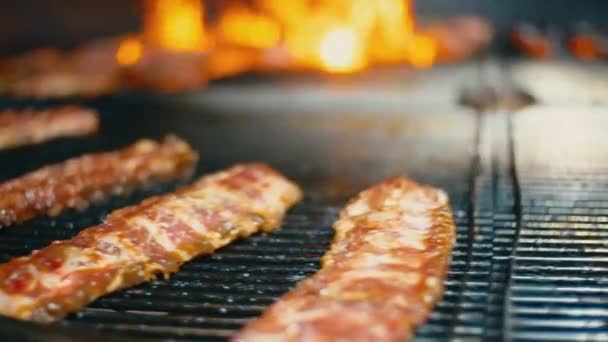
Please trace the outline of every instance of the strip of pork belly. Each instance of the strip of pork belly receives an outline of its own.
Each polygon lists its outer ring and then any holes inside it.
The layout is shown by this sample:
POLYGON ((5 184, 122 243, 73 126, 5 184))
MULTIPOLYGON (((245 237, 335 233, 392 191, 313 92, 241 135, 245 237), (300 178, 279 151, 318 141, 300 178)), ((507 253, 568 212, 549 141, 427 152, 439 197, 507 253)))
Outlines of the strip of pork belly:
POLYGON ((121 68, 116 62, 116 52, 123 37, 110 37, 93 40, 81 45, 70 51, 63 51, 53 48, 45 48, 33 50, 7 58, 0 59, 0 93, 5 93, 22 98, 52 98, 72 96, 88 97, 100 95, 114 91, 121 87, 121 68))
POLYGON ((69 137, 89 135, 97 132, 99 128, 99 122, 97 113, 94 110, 78 106, 65 106, 50 109, 38 110, 26 109, 28 110, 7 110, 0 113, 0 149, 4 149, 31 144, 35 144, 61 137, 69 137))
POLYGON ((376 185, 361 193, 342 210, 338 221, 334 223, 335 236, 332 246, 323 258, 321 270, 311 277, 298 284, 296 288, 275 303, 258 319, 249 323, 233 340, 238 342, 263 341, 406 341, 412 338, 416 326, 424 322, 441 296, 455 238, 455 229, 447 196, 443 191, 419 184, 402 177, 394 177, 376 185))
POLYGON ((238 165, 223 171, 203 177, 193 184, 182 188, 174 193, 148 199, 139 204, 116 211, 109 215, 104 223, 84 230, 72 240, 55 242, 43 249, 0 265, 0 314, 20 319, 46 322, 54 320, 80 308, 105 294, 153 279, 158 274, 168 275, 176 271, 184 263, 198 256, 208 254, 240 237, 245 237, 260 231, 269 232, 278 227, 287 209, 300 199, 301 193, 298 187, 264 164, 253 163, 238 165))
POLYGON ((57 215, 66 208, 84 209, 93 201, 99 201, 111 195, 122 194, 155 183, 173 180, 190 176, 198 159, 197 153, 184 141, 174 136, 168 136, 159 142, 147 139, 140 140, 132 145, 118 151, 90 154, 68 160, 58 164, 50 165, 0 184, 0 228, 22 222, 41 215, 57 215))

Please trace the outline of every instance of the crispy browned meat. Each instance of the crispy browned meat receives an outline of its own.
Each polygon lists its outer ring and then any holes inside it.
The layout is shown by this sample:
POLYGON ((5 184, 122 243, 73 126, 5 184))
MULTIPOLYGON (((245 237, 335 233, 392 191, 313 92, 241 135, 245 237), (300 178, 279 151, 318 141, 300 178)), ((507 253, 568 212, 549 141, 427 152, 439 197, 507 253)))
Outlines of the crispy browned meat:
POLYGON ((115 211, 100 225, 88 228, 71 240, 55 242, 45 248, 25 257, 17 258, 0 266, 0 314, 22 319, 41 321, 52 321, 80 308, 105 294, 153 279, 158 274, 171 275, 184 263, 198 256, 208 254, 240 237, 245 237, 260 231, 270 232, 278 227, 287 209, 300 199, 301 195, 298 187, 264 164, 243 164, 202 178, 192 185, 184 187, 174 193, 148 199, 137 205, 115 211))
POLYGON ((29 51, 19 55, 6 58, 0 60, 0 93, 8 93, 12 92, 14 85, 20 80, 36 74, 44 73, 53 69, 59 64, 62 58, 62 54, 60 50, 52 48, 42 48, 29 51))
POLYGON ((144 88, 157 90, 167 92, 173 92, 190 90, 204 87, 207 83, 207 76, 205 70, 206 59, 204 54, 196 52, 185 52, 177 53, 148 47, 144 52, 141 60, 135 64, 125 68, 124 73, 128 86, 132 88, 144 88))
POLYGON ((331 249, 323 258, 321 271, 299 284, 296 288, 270 307, 260 318, 247 325, 233 341, 404 341, 411 338, 417 326, 426 320, 443 291, 443 281, 446 277, 455 236, 455 229, 447 196, 443 191, 418 184, 402 177, 395 177, 378 184, 361 193, 346 206, 334 226, 336 233, 331 249))
POLYGON ((77 106, 66 106, 57 108, 40 110, 7 110, 0 113, 0 149, 4 149, 23 145, 39 143, 59 137, 80 136, 91 134, 97 132, 99 128, 99 122, 97 114, 94 110, 77 106))
POLYGON ((530 57, 542 59, 546 59, 552 56, 555 52, 547 33, 535 26, 527 24, 522 24, 514 27, 511 31, 510 35, 511 43, 522 53, 530 57))
POLYGON ((95 40, 80 46, 70 51, 64 51, 48 48, 35 50, 19 55, 0 60, 0 93, 7 93, 19 97, 45 98, 75 96, 95 96, 105 94, 120 89, 120 68, 115 59, 116 52, 120 41, 120 37, 95 40))
POLYGON ((454 63, 463 61, 482 51, 489 46, 494 36, 494 28, 491 23, 483 18, 474 16, 456 16, 421 24, 419 30, 433 37, 437 45, 437 61, 443 63, 454 63))
POLYGON ((594 26, 587 22, 580 22, 575 25, 569 35, 567 41, 567 46, 570 52, 576 57, 582 60, 589 61, 595 60, 599 58, 608 56, 608 36, 603 32, 594 26))
POLYGON ((119 151, 85 155, 55 165, 47 166, 10 181, 0 184, 0 227, 6 226, 42 215, 56 215, 66 208, 85 208, 89 202, 102 199, 112 194, 122 194, 134 188, 145 186, 151 183, 176 179, 190 175, 197 160, 198 156, 187 143, 174 136, 169 136, 159 143, 152 140, 143 139, 132 145, 119 151))
MULTIPOLYGON (((146 46, 141 59, 136 63, 127 67, 120 66, 115 59, 122 37, 115 37, 97 40, 81 45, 74 49, 65 51, 51 48, 37 49, 16 56, 0 59, 0 94, 6 93, 17 97, 32 98, 47 98, 77 96, 97 96, 128 88, 146 88, 169 92, 197 89, 206 86, 209 76, 214 73, 208 70, 206 53, 195 52, 173 52, 156 48, 152 46, 146 46)), ((221 63, 230 65, 221 67, 223 75, 237 72, 233 54, 222 53, 214 59, 215 64, 221 63)), ((252 50, 249 54, 261 54, 252 50)), ((246 57, 240 53, 237 57, 246 57)), ((242 66, 238 70, 243 71, 242 66)))

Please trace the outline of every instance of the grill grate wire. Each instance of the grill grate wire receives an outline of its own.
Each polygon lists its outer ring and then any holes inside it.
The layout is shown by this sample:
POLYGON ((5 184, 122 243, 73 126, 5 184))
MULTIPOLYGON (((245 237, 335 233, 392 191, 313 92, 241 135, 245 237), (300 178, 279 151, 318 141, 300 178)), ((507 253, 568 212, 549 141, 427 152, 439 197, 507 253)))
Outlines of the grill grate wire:
MULTIPOLYGON (((365 153, 378 154, 391 143, 390 160, 362 159, 361 154, 324 136, 288 126, 272 126, 266 141, 259 141, 259 132, 267 128, 266 124, 241 122, 241 135, 225 133, 226 145, 220 148, 210 145, 221 132, 231 132, 238 120, 225 124, 229 131, 221 131, 213 120, 204 118, 190 138, 209 136, 208 140, 195 141, 204 158, 197 174, 221 168, 235 161, 245 160, 248 155, 267 156, 287 174, 300 175, 309 196, 289 212, 281 229, 272 234, 255 236, 235 243, 210 256, 188 263, 168 281, 159 280, 106 296, 51 327, 67 332, 56 340, 79 340, 81 328, 103 334, 106 341, 116 336, 147 340, 222 341, 234 333, 248 320, 255 317, 296 283, 315 272, 332 238, 331 226, 349 193, 338 194, 338 200, 319 195, 318 184, 347 179, 347 188, 355 191, 386 175, 405 170, 415 178, 447 188, 452 202, 457 229, 457 240, 443 298, 432 314, 428 323, 418 328, 417 341, 472 340, 496 341, 501 339, 518 341, 541 340, 604 340, 608 338, 608 246, 605 241, 608 236, 608 178, 605 167, 570 169, 563 168, 539 169, 538 164, 566 165, 569 160, 527 161, 527 136, 523 132, 539 130, 538 123, 516 118, 510 132, 507 112, 476 116, 476 141, 441 141, 438 136, 406 140, 380 139, 370 134, 369 140, 349 141, 367 149, 365 153), (310 174, 297 168, 293 160, 280 153, 271 154, 276 147, 272 141, 288 141, 290 136, 332 147, 337 152, 344 150, 322 174, 310 174), (441 159, 425 157, 438 149, 450 156, 448 175, 441 174, 441 159), (248 154, 241 154, 244 145, 248 154), (427 145, 430 151, 419 150, 427 145)), ((67 212, 54 219, 43 218, 0 232, 0 262, 28 253, 55 240, 70 238, 83 228, 97 223, 112 210, 136 202, 150 195, 171 191, 180 184, 171 184, 148 189, 95 206, 84 213, 67 212)), ((0 171, 0 177, 8 178, 39 165, 86 151, 112 148, 128 140, 118 131, 130 126, 110 123, 117 132, 98 138, 85 139, 83 145, 74 147, 71 141, 51 142, 49 149, 63 152, 46 158, 45 148, 25 148, 0 157, 4 160, 19 160, 14 155, 29 153, 39 157, 0 171)), ((321 152, 315 144, 309 150, 299 149, 297 157, 312 160, 321 152)), ((162 128, 150 124, 138 135, 153 135, 162 128)), ((188 135, 189 127, 175 127, 188 135)), ((0 326, 13 323, 0 320, 0 326)))

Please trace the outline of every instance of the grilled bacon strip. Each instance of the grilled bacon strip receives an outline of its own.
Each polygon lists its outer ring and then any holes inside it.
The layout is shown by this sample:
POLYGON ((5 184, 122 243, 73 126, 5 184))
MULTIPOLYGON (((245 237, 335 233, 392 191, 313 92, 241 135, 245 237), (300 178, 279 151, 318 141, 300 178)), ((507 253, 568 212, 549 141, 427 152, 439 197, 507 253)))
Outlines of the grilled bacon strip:
POLYGON ((4 149, 23 145, 40 143, 49 140, 60 137, 77 136, 92 134, 98 131, 99 125, 97 114, 94 110, 85 108, 78 106, 66 106, 57 108, 41 110, 8 110, 0 113, 0 149, 4 149))
POLYGON ((53 48, 42 48, 6 58, 0 59, 0 94, 7 94, 18 97, 33 98, 54 98, 72 96, 97 96, 118 90, 121 86, 120 66, 116 62, 116 54, 122 37, 110 37, 90 41, 72 50, 64 51, 53 48))
POLYGON ((378 184, 361 193, 344 208, 334 225, 335 237, 331 248, 322 259, 322 268, 318 273, 298 284, 296 288, 270 307, 260 318, 248 324, 233 340, 238 342, 251 341, 402 341, 411 339, 417 325, 425 321, 442 293, 443 281, 446 276, 455 235, 455 229, 447 196, 443 191, 418 184, 402 177, 395 177, 378 184))
POLYGON ((112 212, 102 224, 84 230, 71 240, 55 242, 43 249, 0 265, 0 314, 20 319, 48 322, 59 318, 86 305, 102 295, 153 279, 158 274, 168 275, 177 271, 182 264, 198 256, 208 254, 240 237, 246 237, 259 231, 270 232, 278 227, 287 209, 301 198, 301 193, 298 187, 264 164, 243 164, 202 178, 193 184, 182 188, 174 193, 148 199, 139 204, 112 212))
POLYGON ((0 227, 22 222, 37 216, 47 214, 53 216, 58 214, 66 208, 84 209, 93 201, 100 200, 112 194, 121 194, 137 187, 142 187, 155 182, 160 182, 190 176, 199 155, 185 142, 174 136, 169 136, 160 142, 143 139, 130 146, 119 151, 91 154, 68 160, 58 164, 47 166, 15 179, 0 184, 0 227))

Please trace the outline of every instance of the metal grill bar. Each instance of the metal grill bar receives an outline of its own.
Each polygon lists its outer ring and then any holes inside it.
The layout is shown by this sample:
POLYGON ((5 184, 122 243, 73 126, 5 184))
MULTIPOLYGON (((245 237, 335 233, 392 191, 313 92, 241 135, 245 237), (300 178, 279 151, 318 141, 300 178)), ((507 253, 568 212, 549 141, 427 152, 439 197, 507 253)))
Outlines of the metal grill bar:
MULTIPOLYGON (((307 189, 309 197, 290 212, 282 229, 273 234, 253 237, 233 244, 213 255, 187 264, 168 281, 160 280, 107 296, 52 327, 77 341, 82 336, 76 328, 95 329, 112 336, 123 336, 129 339, 224 340, 298 282, 316 271, 321 257, 332 239, 332 224, 349 193, 342 193, 340 187, 324 188, 326 184, 345 184, 344 188, 354 192, 389 174, 406 173, 417 179, 446 188, 450 194, 457 225, 457 240, 443 298, 427 323, 418 330, 417 341, 442 341, 451 339, 496 341, 502 337, 515 340, 600 340, 608 338, 608 291, 605 286, 608 281, 608 190, 607 168, 597 161, 595 167, 572 167, 570 160, 530 160, 526 146, 537 146, 543 137, 531 142, 523 132, 542 131, 538 124, 554 119, 525 121, 526 115, 514 119, 513 141, 509 141, 506 114, 480 117, 479 140, 476 147, 468 116, 458 117, 466 134, 445 138, 441 129, 419 139, 403 134, 383 136, 374 128, 370 132, 357 127, 356 139, 347 131, 334 130, 331 126, 301 128, 301 123, 288 123, 275 118, 225 122, 218 119, 197 119, 192 114, 167 118, 155 106, 134 116, 136 122, 160 122, 195 142, 203 157, 199 174, 247 159, 264 159, 298 179, 307 189), (282 141, 299 159, 316 160, 322 155, 332 161, 303 166, 283 152, 274 153, 277 141, 282 141), (515 162, 521 193, 518 197, 512 168, 515 162), (310 145, 290 144, 293 136, 310 145), (219 136, 227 143, 219 148, 214 144, 219 136), (504 337, 505 321, 512 330, 504 337), (197 121, 196 129, 189 127, 197 121)), ((37 219, 23 226, 0 231, 0 263, 44 246, 54 240, 69 238, 85 227, 95 224, 113 209, 138 201, 149 195, 173 190, 178 185, 170 184, 94 207, 83 213, 69 212, 53 219, 37 219)), ((1 155, 2 165, 17 165, 23 154, 48 157, 36 163, 56 161, 77 153, 69 148, 98 150, 113 148, 127 142, 106 131, 98 140, 93 139, 76 147, 65 141, 1 155)), ((137 126, 136 136, 153 136, 166 133, 167 127, 126 125, 109 116, 103 120, 113 130, 137 126)), ((404 116, 405 126, 433 127, 415 120, 437 121, 442 119, 404 116)), ((7 178, 33 166, 29 164, 0 170, 0 177, 7 178)), ((21 325, 0 320, 0 327, 21 325)), ((582 151, 596 149, 594 145, 581 145, 582 151)), ((564 138, 569 132, 557 132, 564 138)), ((36 332, 39 326, 29 325, 36 332)))
MULTIPOLYGON (((608 210, 608 181, 602 171, 605 167, 586 167, 571 163, 571 158, 577 159, 596 152, 604 146, 593 143, 594 131, 584 132, 568 130, 550 132, 559 136, 564 141, 579 141, 581 152, 576 155, 564 155, 544 160, 531 160, 525 150, 519 149, 518 173, 522 188, 521 230, 514 254, 508 311, 512 339, 516 341, 599 341, 608 339, 608 299, 605 295, 605 285, 608 280, 608 249, 606 245, 606 214, 608 210), (585 134, 584 139, 577 136, 585 134), (544 168, 533 167, 540 165, 544 168)), ((515 120, 519 146, 529 143, 522 132, 539 127, 536 118, 531 118, 532 113, 515 120)), ((594 118, 581 112, 575 119, 583 124, 594 118)), ((539 149, 547 148, 547 143, 541 135, 539 149)), ((547 117, 550 113, 546 111, 535 115, 547 117)), ((596 166, 606 161, 596 160, 596 166)), ((561 149, 558 142, 554 149, 561 149)))
MULTIPOLYGON (((0 169, 0 178, 5 179, 39 166, 85 152, 112 149, 128 143, 135 137, 157 137, 172 131, 192 142, 203 158, 197 174, 222 168, 234 162, 255 159, 267 161, 306 187, 308 198, 289 212, 281 229, 273 234, 257 236, 235 243, 210 256, 188 263, 168 281, 159 280, 106 296, 53 326, 67 339, 80 340, 79 328, 104 333, 108 342, 116 335, 131 340, 223 340, 238 330, 247 320, 258 316, 265 308, 299 281, 314 273, 333 236, 331 226, 344 202, 355 192, 384 177, 398 173, 407 174, 418 180, 446 188, 449 192, 457 224, 457 242, 443 300, 432 315, 430 322, 419 330, 419 338, 429 340, 444 340, 452 336, 479 335, 478 317, 484 306, 478 302, 485 290, 477 285, 487 277, 487 250, 485 242, 475 242, 470 196, 472 183, 471 174, 474 128, 470 115, 451 111, 440 117, 461 128, 446 137, 444 128, 436 126, 436 116, 391 114, 378 118, 374 115, 346 115, 336 118, 336 114, 295 117, 268 114, 252 118, 224 115, 213 117, 191 112, 185 107, 165 107, 156 100, 147 106, 138 101, 132 103, 118 99, 106 99, 93 104, 100 110, 104 129, 98 137, 74 141, 65 140, 1 154, 0 164, 15 166, 0 169), (18 164, 24 155, 30 156, 28 164, 18 164), (277 147, 277 141, 284 142, 285 152, 277 147), (477 305, 473 312, 466 307, 473 302, 477 305), (385 129, 387 122, 395 123, 396 127, 385 129), (127 130, 132 138, 119 132, 127 130)), ((113 200, 109 203, 94 206, 83 213, 69 212, 53 219, 37 219, 24 225, 1 231, 0 262, 28 253, 53 241, 73 237, 80 229, 97 223, 112 210, 139 201, 149 195, 173 190, 178 185, 170 184, 113 200)), ((3 325, 15 325, 0 319, 0 337, 3 325)), ((38 331, 38 325, 29 325, 27 330, 38 331)), ((39 340, 48 340, 48 335, 41 334, 39 340)))

